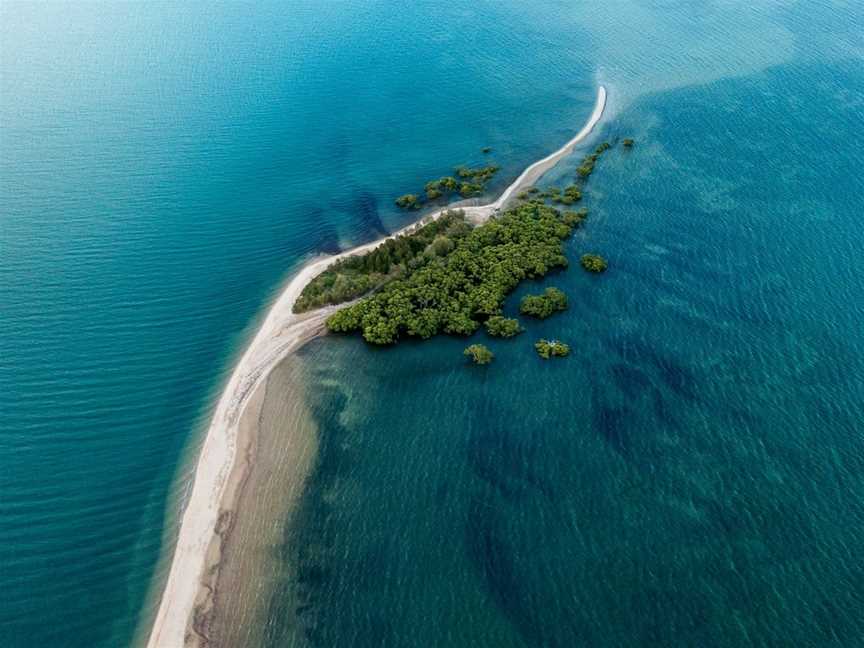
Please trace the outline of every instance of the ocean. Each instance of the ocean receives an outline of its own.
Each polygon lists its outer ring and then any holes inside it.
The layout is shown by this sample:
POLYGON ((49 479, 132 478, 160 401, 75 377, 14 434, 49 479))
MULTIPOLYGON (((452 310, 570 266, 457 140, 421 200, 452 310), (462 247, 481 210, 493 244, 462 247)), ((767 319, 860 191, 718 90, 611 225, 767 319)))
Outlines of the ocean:
POLYGON ((444 337, 375 350, 353 336, 318 338, 290 360, 275 383, 302 400, 318 449, 296 509, 272 534, 264 557, 276 575, 236 645, 615 645, 856 645, 864 634, 864 573, 856 554, 864 538, 864 276, 856 266, 864 241, 857 217, 864 212, 860 127, 864 118, 864 8, 854 3, 621 2, 477 3, 470 5, 315 2, 240 4, 2 3, 0 11, 0 585, 0 646, 127 646, 156 610, 151 588, 162 580, 203 431, 229 373, 285 279, 309 257, 371 240, 417 217, 397 211, 391 200, 460 165, 494 162, 503 166, 489 196, 581 128, 601 82, 610 90, 609 109, 598 131, 542 184, 568 183, 581 153, 605 139, 636 138, 633 151, 610 150, 586 186, 587 223, 567 245, 572 269, 520 287, 504 309, 512 314, 521 295, 552 284, 568 292, 571 308, 509 341, 487 340, 497 360, 484 369, 464 365, 464 340, 444 337), (541 336, 570 342, 571 357, 543 363, 531 346, 541 336), (611 268, 600 278, 584 273, 574 261, 587 250, 605 255, 611 268))

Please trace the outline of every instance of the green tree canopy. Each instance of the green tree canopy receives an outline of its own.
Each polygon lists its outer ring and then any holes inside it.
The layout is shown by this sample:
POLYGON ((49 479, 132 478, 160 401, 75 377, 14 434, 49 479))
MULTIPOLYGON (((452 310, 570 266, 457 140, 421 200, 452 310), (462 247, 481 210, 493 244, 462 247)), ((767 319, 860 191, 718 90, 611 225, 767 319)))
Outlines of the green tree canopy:
POLYGON ((463 351, 463 355, 470 357, 475 364, 484 365, 491 363, 494 358, 493 352, 484 345, 480 344, 472 344, 463 351))
POLYGON ((607 269, 608 265, 607 261, 602 256, 595 254, 586 254, 581 257, 580 262, 583 268, 589 272, 598 273, 602 273, 607 269))
POLYGON ((549 359, 552 357, 564 357, 569 355, 570 349, 568 345, 562 342, 555 340, 550 341, 542 339, 535 343, 535 349, 540 357, 545 359, 549 359))
MULTIPOLYGON (((402 334, 425 338, 440 332, 463 335, 471 334, 489 317, 499 315, 504 298, 524 279, 541 277, 554 269, 568 266, 561 243, 572 230, 563 222, 559 210, 532 201, 510 209, 461 237, 447 236, 456 242, 454 249, 445 256, 434 256, 415 269, 406 266, 397 277, 384 284, 376 293, 331 315, 326 322, 329 330, 343 332, 359 330, 367 341, 378 344, 394 343, 402 334)), ((561 300, 553 290, 547 297, 554 308, 560 308, 561 300)), ((566 296, 558 292, 566 308, 566 296)))
POLYGON ((520 313, 541 319, 544 319, 557 312, 565 310, 568 306, 568 300, 566 294, 554 287, 549 287, 540 295, 527 295, 520 301, 520 313))
POLYGON ((508 318, 498 315, 494 315, 485 322, 485 326, 488 333, 495 337, 510 338, 524 331, 517 319, 508 318))

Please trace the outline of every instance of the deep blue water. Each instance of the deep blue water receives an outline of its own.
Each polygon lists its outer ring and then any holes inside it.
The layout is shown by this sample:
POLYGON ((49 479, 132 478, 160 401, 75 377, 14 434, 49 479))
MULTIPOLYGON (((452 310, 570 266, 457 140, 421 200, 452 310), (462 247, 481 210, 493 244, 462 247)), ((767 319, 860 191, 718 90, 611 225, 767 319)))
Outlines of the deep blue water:
MULTIPOLYGON (((235 359, 282 281, 306 255, 364 241, 411 219, 391 209, 392 198, 461 163, 481 162, 483 145, 504 168, 498 186, 573 134, 590 110, 598 78, 611 88, 610 112, 596 139, 635 136, 635 150, 609 152, 588 185, 589 222, 567 247, 572 259, 591 249, 610 258, 610 272, 595 278, 574 267, 516 294, 555 284, 569 293, 572 308, 508 342, 491 342, 497 362, 482 371, 462 365, 463 340, 444 338, 374 351, 355 338, 319 339, 301 353, 322 449, 299 514, 272 555, 299 566, 304 581, 284 583, 269 604, 268 640, 281 646, 287 609, 299 608, 308 638, 320 645, 855 645, 864 634, 864 575, 857 555, 863 539, 864 299, 860 129, 864 119, 864 13, 856 2, 800 5, 662 2, 457 6, 311 2, 255 5, 1 4, 0 11, 0 584, 0 646, 115 646, 129 643, 139 618, 153 612, 144 599, 161 551, 173 541, 173 508, 184 491, 200 433, 235 359), (543 364, 530 346, 541 335, 571 342, 571 358, 543 364)), ((572 173, 572 162, 546 180, 558 184, 572 173)))

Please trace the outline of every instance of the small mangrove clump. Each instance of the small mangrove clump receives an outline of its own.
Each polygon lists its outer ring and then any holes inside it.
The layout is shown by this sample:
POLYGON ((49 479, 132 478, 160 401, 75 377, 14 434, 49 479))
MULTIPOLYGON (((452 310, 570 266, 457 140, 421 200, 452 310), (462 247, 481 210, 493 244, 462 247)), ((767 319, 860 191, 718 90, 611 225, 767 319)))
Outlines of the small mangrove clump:
POLYGON ((527 295, 520 301, 520 313, 529 316, 541 319, 547 318, 556 312, 566 310, 568 306, 568 300, 566 294, 554 287, 548 287, 542 295, 527 295))
POLYGON ((569 355, 570 349, 568 344, 555 340, 549 341, 541 338, 534 346, 539 356, 544 359, 549 359, 553 357, 564 357, 569 355))
POLYGON ((458 181, 454 178, 449 176, 427 182, 424 188, 427 196, 427 200, 434 200, 457 189, 459 185, 458 181))
POLYGON ((578 175, 582 178, 586 178, 592 174, 598 157, 597 153, 588 155, 584 158, 581 165, 577 169, 578 175))
POLYGON ((559 202, 565 205, 571 205, 575 202, 580 201, 582 197, 581 188, 574 184, 567 187, 558 201, 559 202))
POLYGON ((475 364, 484 365, 491 363, 494 358, 493 352, 487 347, 481 344, 473 344, 464 349, 463 355, 470 358, 475 364))
POLYGON ((622 143, 625 148, 632 148, 634 145, 634 139, 630 138, 625 138, 622 143))
POLYGON ((589 272, 598 273, 602 273, 607 269, 608 265, 607 261, 602 256, 594 254, 586 254, 581 257, 580 262, 583 268, 589 272))
POLYGON ((460 195, 466 198, 478 195, 483 191, 484 187, 482 184, 476 183, 463 182, 459 187, 459 191, 460 195))
POLYGON ((401 196, 395 200, 395 204, 399 207, 405 209, 419 209, 421 205, 420 200, 418 196, 414 194, 406 194, 401 196))
POLYGON ((495 337, 510 338, 524 331, 517 319, 504 317, 499 315, 491 316, 485 323, 488 334, 495 337))
POLYGON ((462 179, 470 179, 482 184, 486 182, 499 171, 499 167, 495 165, 491 165, 473 169, 468 167, 462 166, 456 168, 455 172, 458 177, 462 179))
POLYGON ((585 179, 592 174, 596 163, 602 154, 612 146, 608 142, 604 142, 596 148, 594 153, 588 155, 584 157, 581 164, 577 169, 577 173, 581 178, 585 179))
POLYGON ((584 207, 575 211, 565 211, 562 217, 562 222, 571 227, 578 227, 587 217, 588 213, 588 209, 584 207))

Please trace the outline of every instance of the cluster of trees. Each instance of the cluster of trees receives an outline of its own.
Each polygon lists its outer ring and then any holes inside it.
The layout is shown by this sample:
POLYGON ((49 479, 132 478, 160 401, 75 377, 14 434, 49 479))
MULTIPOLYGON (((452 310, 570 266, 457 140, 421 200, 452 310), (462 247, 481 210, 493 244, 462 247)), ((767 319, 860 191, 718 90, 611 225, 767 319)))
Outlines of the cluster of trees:
POLYGON ((575 227, 581 224, 587 217, 589 212, 587 208, 580 208, 579 210, 573 211, 572 210, 564 212, 562 219, 564 223, 572 227, 575 227))
POLYGON ((417 194, 406 194, 401 196, 395 200, 395 204, 401 208, 406 209, 420 209, 422 202, 417 194))
POLYGON ((484 189, 484 185, 480 183, 464 182, 459 185, 459 193, 464 198, 472 197, 481 194, 484 189))
POLYGON ((551 287, 545 289, 544 293, 540 295, 527 295, 520 301, 520 313, 541 319, 544 319, 557 312, 565 310, 568 306, 568 300, 566 294, 557 288, 551 287))
MULTIPOLYGON (((558 203, 566 205, 570 205, 582 199, 582 195, 581 188, 575 184, 571 184, 562 191, 557 187, 550 187, 539 196, 542 198, 549 199, 554 203, 558 203)), ((529 197, 528 193, 522 192, 519 197, 525 199, 529 197)))
POLYGON ((589 272, 598 273, 604 272, 608 268, 608 263, 602 256, 594 254, 586 254, 581 257, 580 262, 583 268, 589 272))
POLYGON ((424 188, 428 199, 433 200, 450 193, 458 189, 460 184, 456 179, 451 176, 448 176, 427 182, 424 188))
POLYGON ((466 221, 463 212, 454 210, 441 215, 438 219, 423 226, 411 233, 388 239, 373 250, 364 254, 347 257, 336 262, 306 285, 294 305, 293 311, 299 313, 328 304, 336 304, 349 301, 385 284, 386 282, 424 265, 432 259, 445 256, 455 249, 459 241, 465 238, 473 229, 466 221))
POLYGON ((506 318, 500 315, 494 315, 484 322, 488 334, 494 337, 510 338, 524 331, 517 319, 513 318, 506 318))
POLYGON ((488 166, 476 168, 472 168, 463 166, 457 167, 455 170, 457 176, 462 179, 470 179, 479 183, 487 183, 501 168, 493 164, 488 166))
MULTIPOLYGON (((430 201, 447 196, 457 191, 463 197, 470 197, 478 195, 484 191, 486 183, 499 171, 499 166, 490 165, 482 167, 474 168, 462 166, 455 168, 456 177, 448 176, 427 182, 424 187, 425 195, 425 200, 430 201)), ((396 199, 396 205, 404 209, 418 209, 424 204, 424 199, 416 194, 406 194, 396 199)), ((488 153, 492 149, 484 149, 483 153, 488 153)))
POLYGON ((590 176, 594 169, 596 163, 602 154, 612 146, 608 142, 604 142, 595 149, 594 153, 588 155, 583 158, 581 165, 577 168, 577 172, 580 177, 584 179, 590 176))
POLYGON ((481 344, 472 344, 463 351, 463 355, 470 357, 475 364, 484 365, 491 363, 494 358, 493 352, 487 347, 481 344))
POLYGON ((534 346, 538 354, 542 358, 547 359, 554 357, 564 357, 569 355, 570 349, 568 344, 555 340, 549 341, 541 338, 534 346))
POLYGON ((575 202, 580 201, 582 197, 581 188, 577 185, 573 184, 564 189, 563 195, 558 198, 557 202, 566 205, 571 205, 575 202))
POLYGON ((457 240, 452 251, 444 257, 432 257, 418 268, 407 264, 405 273, 384 285, 379 291, 356 304, 343 308, 328 318, 327 327, 334 332, 361 331, 365 340, 377 344, 391 344, 403 335, 427 338, 439 333, 468 335, 476 331, 482 322, 499 313, 504 299, 523 279, 540 277, 554 269, 568 266, 561 242, 570 234, 572 227, 563 222, 561 213, 555 208, 533 201, 512 208, 457 240))

